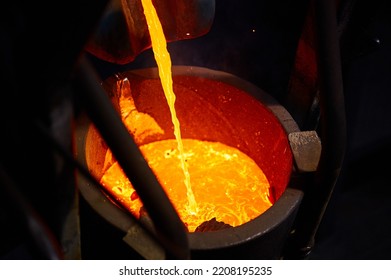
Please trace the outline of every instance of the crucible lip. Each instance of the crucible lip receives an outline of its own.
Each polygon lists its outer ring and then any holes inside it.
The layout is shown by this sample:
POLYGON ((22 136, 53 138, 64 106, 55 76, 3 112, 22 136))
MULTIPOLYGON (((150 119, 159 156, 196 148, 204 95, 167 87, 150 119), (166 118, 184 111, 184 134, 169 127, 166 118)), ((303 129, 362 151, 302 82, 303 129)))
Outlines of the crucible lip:
MULTIPOLYGON (((287 183, 286 187, 272 206, 266 212, 254 219, 242 225, 217 231, 188 233, 189 243, 191 250, 204 250, 224 248, 229 246, 238 245, 257 238, 272 231, 277 227, 286 219, 295 213, 300 203, 302 196, 302 192, 298 190, 290 188, 287 183)), ((234 75, 225 72, 213 70, 207 68, 191 66, 173 66, 172 71, 173 75, 195 76, 202 77, 226 83, 246 92, 264 105, 276 118, 279 122, 286 135, 293 132, 298 132, 299 128, 288 112, 271 96, 253 84, 234 75)), ((105 194, 95 186, 79 176, 79 188, 82 195, 95 210, 112 225, 125 232, 136 222, 134 217, 110 201, 105 194)), ((86 158, 84 153, 88 123, 88 120, 84 128, 80 128, 80 133, 78 133, 78 156, 83 162, 87 166, 86 158)), ((130 71, 139 76, 147 78, 158 78, 158 68, 147 68, 130 71)), ((288 175, 290 176, 292 169, 288 175)))

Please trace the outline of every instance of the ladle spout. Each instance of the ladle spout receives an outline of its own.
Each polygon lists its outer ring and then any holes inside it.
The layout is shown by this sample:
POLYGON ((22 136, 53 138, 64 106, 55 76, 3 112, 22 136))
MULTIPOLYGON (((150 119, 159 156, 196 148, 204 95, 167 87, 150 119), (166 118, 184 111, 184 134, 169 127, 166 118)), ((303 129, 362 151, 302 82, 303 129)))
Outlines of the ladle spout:
MULTIPOLYGON (((151 42, 147 25, 140 0, 112 0, 106 10, 92 37, 85 49, 98 58, 112 63, 121 64, 126 64, 132 62, 139 53, 151 47, 151 42)), ((162 24, 167 41, 175 41, 194 38, 204 35, 209 31, 213 22, 215 11, 215 0, 158 0, 160 1, 153 1, 162 24)))

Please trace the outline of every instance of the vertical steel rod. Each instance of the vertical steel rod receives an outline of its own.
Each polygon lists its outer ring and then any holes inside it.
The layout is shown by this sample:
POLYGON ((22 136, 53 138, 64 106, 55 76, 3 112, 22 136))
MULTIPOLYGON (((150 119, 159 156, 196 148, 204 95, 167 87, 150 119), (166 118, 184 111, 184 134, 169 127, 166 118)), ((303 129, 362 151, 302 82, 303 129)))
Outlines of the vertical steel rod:
POLYGON ((314 239, 320 223, 339 176, 345 153, 346 139, 346 125, 342 73, 338 30, 337 25, 336 1, 332 0, 315 0, 315 18, 317 37, 317 46, 319 77, 320 127, 320 135, 322 143, 322 149, 321 156, 317 171, 314 175, 314 183, 305 190, 303 201, 298 213, 295 227, 295 231, 288 246, 289 250, 287 254, 287 258, 306 258, 311 251, 314 245, 314 239))

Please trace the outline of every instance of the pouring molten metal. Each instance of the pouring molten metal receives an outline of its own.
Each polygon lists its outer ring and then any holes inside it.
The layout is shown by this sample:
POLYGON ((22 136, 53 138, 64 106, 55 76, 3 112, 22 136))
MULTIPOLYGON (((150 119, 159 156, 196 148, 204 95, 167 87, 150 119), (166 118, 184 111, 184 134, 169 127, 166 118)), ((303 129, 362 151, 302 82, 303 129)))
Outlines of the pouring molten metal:
MULTIPOLYGON (((238 226, 259 216, 271 206, 276 194, 270 195, 270 184, 259 165, 245 152, 247 143, 237 139, 222 142, 218 139, 237 138, 237 131, 230 136, 231 130, 235 130, 216 107, 204 100, 202 90, 215 90, 216 102, 223 104, 235 103, 237 93, 244 94, 239 90, 210 79, 190 77, 179 77, 177 80, 187 85, 187 89, 180 88, 180 94, 188 103, 181 112, 185 118, 190 116, 191 120, 186 122, 185 133, 187 137, 182 138, 174 105, 176 97, 173 91, 173 83, 171 73, 171 63, 162 29, 156 13, 150 0, 142 0, 143 7, 151 37, 152 45, 158 67, 161 83, 156 83, 157 79, 143 80, 140 88, 148 92, 147 97, 142 96, 141 91, 133 90, 134 85, 140 84, 139 77, 116 79, 114 88, 110 89, 114 94, 122 120, 134 138, 147 162, 170 199, 189 232, 201 231, 213 224, 219 227, 238 226), (191 123, 204 121, 210 125, 206 129, 223 129, 227 131, 197 134, 197 129, 186 127, 191 123), (206 120, 193 109, 205 107, 213 118, 206 120), (159 121, 155 120, 153 108, 164 111, 169 105, 166 114, 159 114, 159 121), (153 102, 158 102, 162 89, 166 100, 154 106, 153 102), (139 99, 139 104, 150 104, 141 111, 136 104, 135 99, 139 99), (165 122, 162 116, 170 116, 170 120, 165 122), (206 83, 207 87, 198 85, 206 83)), ((119 203, 130 211, 134 216, 139 217, 144 214, 143 205, 131 183, 124 174, 109 149, 107 149, 100 180, 108 192, 116 198, 119 203)), ((246 107, 238 107, 244 112, 234 112, 246 122, 246 107)), ((250 137, 260 138, 262 133, 256 130, 255 135, 250 137)), ((281 135, 280 140, 285 139, 285 135, 281 135)), ((255 100, 251 99, 249 103, 254 104, 255 100)), ((279 140, 275 146, 279 146, 279 140)))

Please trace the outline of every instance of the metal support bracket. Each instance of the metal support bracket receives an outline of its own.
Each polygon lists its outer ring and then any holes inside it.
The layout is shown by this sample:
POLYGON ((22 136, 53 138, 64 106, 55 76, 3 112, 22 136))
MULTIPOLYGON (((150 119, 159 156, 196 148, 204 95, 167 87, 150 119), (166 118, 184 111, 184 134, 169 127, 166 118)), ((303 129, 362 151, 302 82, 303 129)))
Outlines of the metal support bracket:
POLYGON ((302 131, 300 132, 293 132, 288 135, 288 137, 294 158, 296 168, 299 173, 310 172, 316 172, 319 162, 322 148, 320 139, 315 131, 302 131))

